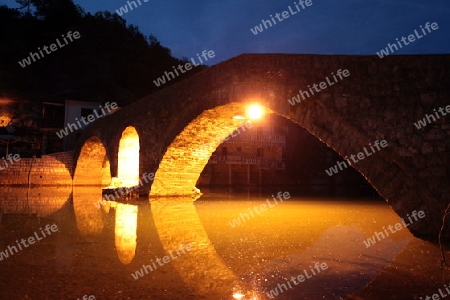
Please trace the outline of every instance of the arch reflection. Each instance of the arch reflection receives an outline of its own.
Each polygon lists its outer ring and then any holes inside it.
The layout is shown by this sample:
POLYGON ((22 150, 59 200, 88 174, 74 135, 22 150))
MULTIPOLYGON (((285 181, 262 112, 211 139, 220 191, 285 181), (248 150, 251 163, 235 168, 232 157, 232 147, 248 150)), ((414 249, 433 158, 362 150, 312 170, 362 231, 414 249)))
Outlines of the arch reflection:
POLYGON ((229 295, 235 299, 239 299, 246 295, 251 295, 253 299, 260 299, 251 289, 239 280, 218 255, 207 234, 200 220, 195 207, 191 199, 167 198, 159 198, 151 199, 151 208, 154 221, 160 240, 165 252, 175 252, 181 245, 192 244, 192 250, 172 261, 171 263, 185 283, 196 290, 199 294, 212 296, 212 294, 217 295, 217 299, 223 298, 223 295, 229 295))
POLYGON ((77 227, 82 236, 88 238, 98 236, 103 231, 104 225, 103 211, 108 209, 109 202, 104 202, 101 205, 98 201, 102 199, 102 190, 97 187, 86 187, 78 188, 74 186, 73 191, 73 204, 77 227), (98 207, 94 204, 98 203, 98 207))
POLYGON ((136 248, 137 232, 137 226, 138 206, 136 205, 124 204, 115 202, 111 204, 116 209, 115 226, 115 245, 118 257, 120 261, 124 264, 129 264, 133 259, 135 255, 136 248))

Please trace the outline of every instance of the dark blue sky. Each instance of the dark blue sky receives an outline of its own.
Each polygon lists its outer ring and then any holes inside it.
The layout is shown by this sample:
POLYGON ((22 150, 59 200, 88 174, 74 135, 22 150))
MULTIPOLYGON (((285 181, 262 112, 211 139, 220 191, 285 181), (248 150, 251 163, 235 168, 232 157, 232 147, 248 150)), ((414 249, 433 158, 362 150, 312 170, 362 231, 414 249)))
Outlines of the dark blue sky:
MULTIPOLYGON (((171 49, 174 56, 191 58, 205 49, 214 51, 217 56, 206 64, 211 65, 243 53, 348 54, 361 54, 374 55, 389 43, 394 43, 396 38, 406 37, 417 29, 420 33, 420 25, 424 26, 426 22, 437 22, 440 28, 400 49, 394 54, 445 53, 450 53, 450 0, 312 0, 312 5, 257 35, 249 30, 260 24, 262 19, 268 20, 270 14, 281 13, 291 7, 295 10, 294 0, 281 1, 255 0, 226 0, 219 1, 209 0, 169 0, 140 0, 142 5, 123 15, 128 24, 136 24, 144 35, 154 34, 163 44, 171 49)), ((107 11, 112 12, 127 4, 127 0, 94 1, 90 0, 74 0, 88 12, 107 11)), ((12 7, 17 6, 13 0, 0 0, 0 4, 6 4, 12 7)))

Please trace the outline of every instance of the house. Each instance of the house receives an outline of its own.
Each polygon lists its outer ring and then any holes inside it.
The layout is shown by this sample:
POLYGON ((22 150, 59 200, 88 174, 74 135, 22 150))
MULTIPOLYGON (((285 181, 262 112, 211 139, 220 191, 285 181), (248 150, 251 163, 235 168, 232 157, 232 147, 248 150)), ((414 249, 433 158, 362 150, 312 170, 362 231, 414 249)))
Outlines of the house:
POLYGON ((42 134, 42 143, 41 150, 43 154, 69 150, 73 149, 82 129, 86 127, 82 122, 80 124, 74 132, 70 131, 67 135, 61 137, 56 134, 62 131, 69 124, 77 124, 82 117, 86 118, 96 110, 99 111, 101 106, 101 102, 86 102, 66 99, 61 101, 42 102, 42 113, 41 126, 40 130, 42 134))
MULTIPOLYGON (((43 101, 14 100, 6 98, 0 98, 0 154, 4 154, 8 151, 18 153, 23 157, 39 156, 43 154, 47 154, 69 150, 73 149, 78 138, 82 131, 87 125, 80 121, 83 117, 86 118, 95 112, 99 115, 105 115, 101 109, 102 102, 91 102, 66 99, 48 97, 43 101), (57 135, 69 125, 67 124, 81 124, 76 126, 76 130, 70 130, 64 135, 57 135)), ((116 109, 110 111, 113 113, 116 109)))
POLYGON ((285 169, 284 154, 286 145, 285 132, 286 128, 278 123, 276 118, 268 114, 262 121, 252 121, 253 126, 244 132, 239 133, 224 141, 216 150, 212 155, 202 174, 200 185, 225 185, 229 186, 236 185, 250 186, 255 185, 262 185, 273 181, 277 173, 285 169))

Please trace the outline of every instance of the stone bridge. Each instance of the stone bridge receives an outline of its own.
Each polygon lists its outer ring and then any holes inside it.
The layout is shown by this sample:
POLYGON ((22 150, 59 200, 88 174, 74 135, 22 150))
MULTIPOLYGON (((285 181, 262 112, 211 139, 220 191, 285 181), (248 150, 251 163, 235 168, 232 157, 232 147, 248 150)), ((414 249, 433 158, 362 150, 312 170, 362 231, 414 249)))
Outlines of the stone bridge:
POLYGON ((386 140, 388 146, 353 165, 403 219, 416 210, 424 210, 426 217, 408 227, 414 235, 436 241, 443 213, 450 199, 449 177, 450 173, 450 117, 443 115, 450 111, 450 55, 402 56, 391 56, 381 59, 376 56, 368 56, 251 54, 242 55, 218 64, 183 81, 163 89, 95 122, 85 130, 75 151, 76 166, 73 179, 74 185, 109 185, 112 177, 118 177, 124 186, 137 185, 140 179, 154 173, 154 180, 142 181, 141 193, 148 193, 152 196, 169 196, 192 195, 198 178, 212 153, 223 139, 246 121, 236 116, 245 116, 246 107, 251 103, 258 103, 264 107, 266 114, 278 114, 301 126, 344 157, 357 154, 377 141, 386 140), (427 113, 430 123, 419 129, 413 123, 425 118, 427 113), (303 99, 293 105, 287 101, 298 95, 302 91, 303 99))

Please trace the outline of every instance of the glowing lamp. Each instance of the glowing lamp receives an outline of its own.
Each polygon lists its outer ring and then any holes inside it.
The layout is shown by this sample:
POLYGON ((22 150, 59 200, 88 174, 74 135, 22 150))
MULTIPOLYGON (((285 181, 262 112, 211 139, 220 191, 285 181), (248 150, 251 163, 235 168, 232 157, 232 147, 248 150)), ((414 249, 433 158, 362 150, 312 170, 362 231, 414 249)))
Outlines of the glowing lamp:
POLYGON ((264 110, 262 106, 257 104, 251 104, 247 109, 246 114, 248 119, 254 120, 261 119, 264 114, 264 110))

